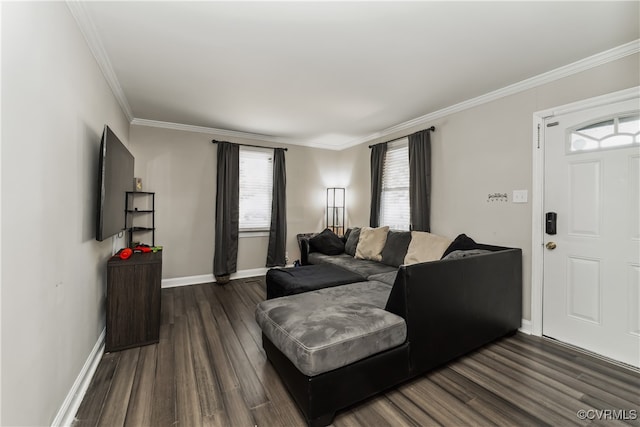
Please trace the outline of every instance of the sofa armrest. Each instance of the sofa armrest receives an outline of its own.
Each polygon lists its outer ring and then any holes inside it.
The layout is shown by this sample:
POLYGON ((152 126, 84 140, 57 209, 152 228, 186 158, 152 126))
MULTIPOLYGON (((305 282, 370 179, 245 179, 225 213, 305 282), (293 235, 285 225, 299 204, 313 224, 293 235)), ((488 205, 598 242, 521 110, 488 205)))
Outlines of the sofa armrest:
POLYGON ((309 244, 309 239, 318 233, 300 233, 296 235, 298 243, 300 250, 300 261, 301 265, 309 265, 308 259, 308 255, 311 251, 311 248, 309 244))
POLYGON ((407 337, 411 350, 411 368, 414 373, 424 372, 518 329, 522 319, 522 254, 520 249, 501 248, 485 246, 495 252, 458 259, 429 262, 400 267, 386 309, 404 318, 407 323, 407 337))
POLYGON ((309 265, 308 258, 308 256, 310 252, 310 245, 308 239, 301 239, 300 242, 300 246, 301 260, 300 258, 301 265, 309 265))

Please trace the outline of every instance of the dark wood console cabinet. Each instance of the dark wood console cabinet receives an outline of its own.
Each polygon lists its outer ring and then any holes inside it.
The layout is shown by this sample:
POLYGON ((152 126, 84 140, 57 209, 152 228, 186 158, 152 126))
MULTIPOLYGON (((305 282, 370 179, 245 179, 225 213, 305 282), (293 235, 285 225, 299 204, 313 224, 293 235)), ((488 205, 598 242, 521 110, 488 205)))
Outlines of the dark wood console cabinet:
POLYGON ((110 352, 159 342, 161 298, 162 252, 155 253, 134 253, 128 260, 123 260, 116 256, 112 257, 107 263, 107 297, 106 320, 106 338, 105 351, 110 352))

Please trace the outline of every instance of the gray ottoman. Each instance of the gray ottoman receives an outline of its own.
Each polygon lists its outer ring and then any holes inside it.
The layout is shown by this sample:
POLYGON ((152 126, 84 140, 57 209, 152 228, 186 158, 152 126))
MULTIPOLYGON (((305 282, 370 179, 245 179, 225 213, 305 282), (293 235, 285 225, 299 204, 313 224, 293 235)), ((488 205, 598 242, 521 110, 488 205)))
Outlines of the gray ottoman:
POLYGON ((361 282, 332 287, 270 300, 259 303, 256 308, 256 320, 263 333, 296 367, 300 372, 309 377, 317 375, 342 367, 403 344, 406 340, 407 328, 403 318, 384 309, 392 288, 388 285, 378 281, 359 281, 361 282))

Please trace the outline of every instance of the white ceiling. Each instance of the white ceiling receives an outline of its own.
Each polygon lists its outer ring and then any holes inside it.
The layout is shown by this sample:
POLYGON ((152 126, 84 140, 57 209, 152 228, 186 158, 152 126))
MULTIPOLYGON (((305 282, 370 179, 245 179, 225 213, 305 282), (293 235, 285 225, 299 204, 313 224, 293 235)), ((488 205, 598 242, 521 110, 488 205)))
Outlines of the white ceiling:
POLYGON ((134 122, 165 122, 267 136, 269 140, 338 149, 369 140, 390 129, 460 103, 481 96, 638 39, 640 35, 640 2, 474 2, 72 2, 68 3, 124 109, 134 122))

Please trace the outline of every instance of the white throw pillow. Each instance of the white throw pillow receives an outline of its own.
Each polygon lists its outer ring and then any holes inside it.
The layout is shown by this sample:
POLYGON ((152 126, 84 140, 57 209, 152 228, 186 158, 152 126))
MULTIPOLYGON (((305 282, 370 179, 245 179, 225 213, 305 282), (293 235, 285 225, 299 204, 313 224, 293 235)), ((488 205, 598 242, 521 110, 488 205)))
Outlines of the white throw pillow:
POLYGON ((378 262, 382 260, 382 251, 385 245, 389 228, 388 226, 378 228, 364 227, 361 230, 356 250, 355 258, 372 260, 378 262))
POLYGON ((443 254, 452 242, 452 241, 447 238, 426 232, 411 231, 411 236, 412 238, 410 243, 404 260, 404 264, 407 265, 425 262, 440 260, 443 254))

